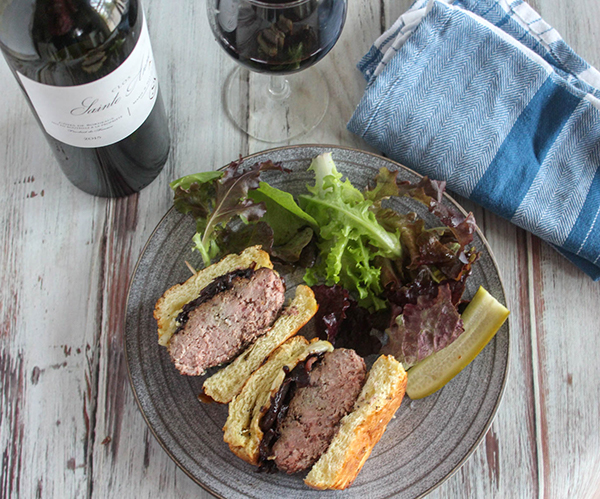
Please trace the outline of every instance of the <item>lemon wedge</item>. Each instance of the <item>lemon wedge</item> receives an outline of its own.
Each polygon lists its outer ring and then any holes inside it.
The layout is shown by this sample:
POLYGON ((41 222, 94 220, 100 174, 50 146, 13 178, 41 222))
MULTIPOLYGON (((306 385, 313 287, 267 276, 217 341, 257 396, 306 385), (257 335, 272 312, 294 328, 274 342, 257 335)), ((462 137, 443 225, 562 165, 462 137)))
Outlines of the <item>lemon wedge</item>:
POLYGON ((428 357, 408 370, 408 380, 406 392, 411 399, 420 399, 432 394, 444 386, 472 361, 494 336, 509 315, 509 310, 500 303, 481 286, 462 315, 464 331, 453 343, 428 357))

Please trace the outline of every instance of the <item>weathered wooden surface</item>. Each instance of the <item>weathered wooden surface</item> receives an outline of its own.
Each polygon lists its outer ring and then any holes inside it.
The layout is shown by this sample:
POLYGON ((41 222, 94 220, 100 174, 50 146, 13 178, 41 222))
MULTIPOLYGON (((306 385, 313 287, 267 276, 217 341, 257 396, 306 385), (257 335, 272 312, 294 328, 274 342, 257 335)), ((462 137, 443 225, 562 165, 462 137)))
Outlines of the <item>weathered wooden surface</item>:
MULTIPOLYGON (((210 497, 173 464, 148 430, 129 388, 123 351, 123 318, 128 280, 145 241, 170 204, 168 181, 183 174, 217 168, 240 155, 266 148, 265 144, 250 140, 234 129, 221 109, 220 84, 234 64, 211 38, 202 2, 165 2, 146 0, 146 9, 173 139, 172 154, 163 174, 141 194, 120 200, 97 199, 78 191, 62 176, 6 65, 0 62, 0 86, 4 95, 0 120, 0 163, 4 181, 0 185, 0 453, 0 498, 210 497)), ((556 254, 550 247, 503 220, 466 202, 474 212, 496 255, 505 282, 512 330, 510 378, 498 415, 480 447, 456 474, 429 495, 433 498, 511 498, 515 497, 584 498, 600 496, 600 336, 600 287, 556 254)), ((321 127, 294 143, 326 143, 369 148, 344 128, 365 86, 355 64, 374 40, 410 4, 410 0, 351 1, 345 32, 331 54, 320 65, 332 92, 331 107, 321 127)), ((600 6, 596 0, 536 0, 532 5, 590 62, 599 67, 600 6)))

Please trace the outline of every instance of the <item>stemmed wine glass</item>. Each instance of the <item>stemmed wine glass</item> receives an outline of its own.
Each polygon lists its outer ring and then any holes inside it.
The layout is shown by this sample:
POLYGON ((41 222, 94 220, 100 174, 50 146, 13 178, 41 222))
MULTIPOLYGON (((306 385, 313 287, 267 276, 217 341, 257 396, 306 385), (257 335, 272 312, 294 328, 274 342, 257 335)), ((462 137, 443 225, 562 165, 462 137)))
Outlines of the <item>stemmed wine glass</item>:
POLYGON ((308 68, 323 58, 336 43, 340 35, 346 18, 347 0, 207 0, 209 22, 214 35, 226 52, 240 64, 227 78, 223 91, 224 104, 228 114, 238 127, 253 137, 266 142, 282 142, 308 132, 319 124, 326 112, 329 100, 329 94, 326 82, 317 68, 308 68))

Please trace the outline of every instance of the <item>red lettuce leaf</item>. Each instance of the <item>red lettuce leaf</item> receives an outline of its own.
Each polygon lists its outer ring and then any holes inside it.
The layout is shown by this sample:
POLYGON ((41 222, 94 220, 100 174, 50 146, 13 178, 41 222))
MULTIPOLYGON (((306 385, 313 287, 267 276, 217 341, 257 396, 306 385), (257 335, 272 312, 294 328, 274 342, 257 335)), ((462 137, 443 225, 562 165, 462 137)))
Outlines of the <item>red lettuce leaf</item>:
POLYGON ((408 181, 404 181, 398 182, 398 196, 407 196, 419 201, 428 207, 430 211, 440 218, 443 223, 448 226, 455 226, 465 218, 458 210, 448 207, 442 203, 443 195, 446 185, 446 181, 439 181, 431 179, 425 176, 418 183, 414 184, 408 181))
POLYGON ((335 347, 352 349, 359 355, 363 357, 378 353, 381 350, 382 344, 380 338, 384 335, 380 332, 385 329, 385 324, 389 322, 389 310, 382 310, 371 314, 367 309, 358 305, 356 301, 352 300, 350 306, 346 312, 346 318, 343 322, 335 342, 335 347))
POLYGON ((365 199, 372 201, 374 205, 378 207, 384 199, 387 199, 392 196, 398 196, 400 191, 397 180, 398 171, 391 171, 384 167, 382 167, 375 178, 375 186, 372 187, 365 190, 364 195, 365 199))
POLYGON ((438 283, 432 275, 430 270, 426 267, 422 267, 411 281, 403 285, 396 280, 389 280, 386 284, 384 293, 390 304, 396 306, 401 312, 405 305, 410 304, 416 304, 419 296, 426 296, 430 298, 437 296, 439 286, 446 286, 450 289, 452 302, 455 306, 459 306, 462 302, 462 296, 464 292, 467 279, 471 272, 471 263, 464 266, 463 271, 458 279, 446 279, 438 283))
POLYGON ((446 182, 433 180, 427 177, 423 177, 416 185, 406 181, 398 182, 399 196, 407 196, 419 201, 427 206, 430 212, 437 216, 443 224, 452 229, 454 236, 459 244, 464 247, 471 243, 473 239, 473 234, 476 228, 476 224, 473 215, 470 213, 465 217, 459 210, 452 206, 442 204, 443 194, 445 190, 446 182))
POLYGON ((325 339, 334 345, 342 323, 346 318, 346 310, 350 307, 351 299, 348 291, 340 286, 314 285, 312 289, 319 307, 315 317, 315 323, 317 334, 321 339, 325 339))
POLYGON ((351 298, 347 290, 339 285, 330 286, 322 285, 317 285, 312 287, 319 306, 315 319, 316 334, 322 339, 326 339, 337 348, 347 348, 355 350, 357 354, 365 357, 380 351, 382 344, 378 336, 371 334, 373 330, 383 330, 389 321, 389 312, 385 311, 373 314, 366 309, 358 305, 357 301, 351 298))
POLYGON ((217 242, 219 235, 233 218, 239 216, 245 221, 258 221, 264 214, 266 209, 263 203, 257 203, 248 198, 248 191, 259 188, 259 179, 261 171, 276 170, 284 171, 281 165, 268 161, 255 164, 246 168, 240 168, 241 160, 233 162, 221 172, 210 172, 206 174, 191 175, 175 181, 171 184, 174 191, 174 205, 179 212, 191 214, 195 218, 197 234, 194 238, 195 248, 201 253, 205 266, 221 251, 217 242))
POLYGON ((452 294, 448 284, 436 286, 436 292, 435 296, 422 295, 418 297, 415 304, 409 303, 404 306, 401 314, 396 317, 388 331, 388 342, 381 351, 382 354, 390 354, 403 363, 406 369, 452 343, 463 331, 462 320, 456 307, 452 302, 452 294))
POLYGON ((259 187, 260 172, 278 169, 283 171, 282 166, 269 161, 257 163, 247 168, 239 170, 240 162, 232 162, 224 171, 224 175, 216 184, 214 204, 213 210, 206 219, 206 230, 210 233, 211 228, 218 225, 223 225, 230 221, 234 216, 241 216, 249 221, 255 221, 261 218, 265 211, 264 204, 255 202, 248 198, 248 191, 259 187))
POLYGON ((216 187, 216 182, 223 176, 223 172, 207 172, 206 174, 200 175, 189 175, 176 180, 170 184, 174 192, 174 206, 176 210, 183 214, 191 214, 195 219, 208 217, 212 208, 209 200, 215 199, 216 187))
MULTIPOLYGON (((476 229, 473 214, 463 215, 458 209, 442 204, 445 183, 424 177, 417 183, 397 182, 398 195, 410 197, 424 204, 442 222, 443 226, 427 229, 423 220, 414 213, 400 214, 388 209, 373 205, 376 216, 381 225, 389 231, 399 230, 403 252, 402 260, 389 264, 382 264, 382 283, 385 288, 391 281, 395 281, 395 289, 401 288, 403 284, 408 284, 415 280, 424 267, 436 283, 448 280, 464 281, 463 276, 469 274, 471 264, 477 259, 478 255, 473 248, 469 247, 476 229)), ((392 189, 387 185, 396 177, 391 175, 381 175, 377 187, 371 191, 374 200, 381 198, 374 193, 391 193, 392 189)), ((453 286, 453 296, 458 290, 460 286, 453 286)))

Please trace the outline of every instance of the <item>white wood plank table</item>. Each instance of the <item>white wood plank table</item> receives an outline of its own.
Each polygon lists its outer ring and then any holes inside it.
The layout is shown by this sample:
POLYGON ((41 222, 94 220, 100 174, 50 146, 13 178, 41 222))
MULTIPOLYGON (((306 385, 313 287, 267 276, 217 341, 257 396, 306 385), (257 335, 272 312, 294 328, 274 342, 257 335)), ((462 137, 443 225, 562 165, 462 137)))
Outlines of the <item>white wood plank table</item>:
MULTIPOLYGON (((97 199, 75 189, 61 173, 6 64, 0 63, 2 106, 0 117, 0 326, 0 498, 210 497, 173 463, 148 430, 129 387, 123 349, 123 319, 128 280, 146 239, 172 202, 168 181, 188 173, 218 168, 234 158, 269 147, 238 132, 227 119, 220 105, 221 83, 234 64, 212 38, 205 15, 205 3, 146 0, 146 10, 173 139, 170 160, 158 179, 138 195, 116 200, 97 199)), ((432 498, 600 498, 600 287, 538 239, 472 204, 464 203, 475 215, 494 251, 504 278, 511 315, 511 362, 508 386, 496 418, 480 447, 456 474, 428 496, 432 498)), ((410 5, 410 0, 352 0, 345 30, 335 49, 319 64, 332 91, 331 107, 324 121, 316 130, 293 143, 321 143, 370 148, 346 130, 345 125, 364 90, 364 82, 355 65, 375 38, 410 5)), ((586 60, 600 68, 600 4, 595 0, 536 0, 531 3, 586 60)))

